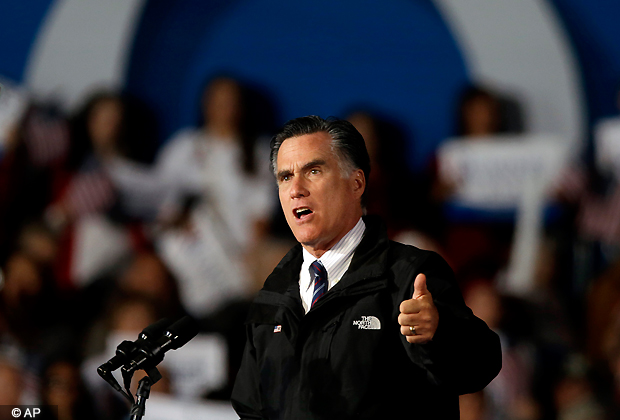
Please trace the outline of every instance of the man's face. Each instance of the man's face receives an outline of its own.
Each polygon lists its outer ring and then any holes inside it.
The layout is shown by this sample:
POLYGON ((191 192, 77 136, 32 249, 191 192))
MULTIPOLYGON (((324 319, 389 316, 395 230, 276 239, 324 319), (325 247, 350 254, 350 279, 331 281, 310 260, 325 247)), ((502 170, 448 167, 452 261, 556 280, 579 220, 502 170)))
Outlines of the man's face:
POLYGON ((317 258, 334 245, 357 223, 362 214, 360 201, 365 185, 364 173, 360 170, 354 170, 351 175, 343 178, 338 158, 332 149, 330 136, 326 133, 320 132, 287 139, 282 143, 277 156, 277 169, 276 173, 279 189, 279 198, 287 221, 297 240, 317 258))

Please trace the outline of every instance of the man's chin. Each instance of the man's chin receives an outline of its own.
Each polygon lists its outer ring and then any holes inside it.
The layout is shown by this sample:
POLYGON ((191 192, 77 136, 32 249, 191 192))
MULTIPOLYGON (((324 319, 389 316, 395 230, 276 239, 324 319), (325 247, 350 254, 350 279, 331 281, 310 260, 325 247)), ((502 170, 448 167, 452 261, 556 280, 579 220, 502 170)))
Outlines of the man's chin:
POLYGON ((314 248, 317 244, 319 242, 318 235, 310 233, 311 232, 293 232, 296 239, 300 244, 307 248, 314 248))
POLYGON ((297 241, 302 245, 305 247, 313 247, 315 246, 317 242, 316 238, 303 236, 295 236, 297 241))

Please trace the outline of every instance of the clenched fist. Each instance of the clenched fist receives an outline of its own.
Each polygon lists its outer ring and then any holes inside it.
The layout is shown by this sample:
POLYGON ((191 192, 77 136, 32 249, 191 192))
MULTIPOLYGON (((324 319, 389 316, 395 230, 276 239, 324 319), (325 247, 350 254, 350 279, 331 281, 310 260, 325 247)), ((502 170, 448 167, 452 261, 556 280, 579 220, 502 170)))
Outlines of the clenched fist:
POLYGON ((429 342, 433 337, 437 329, 439 320, 439 315, 437 309, 434 304, 431 293, 427 289, 425 274, 417 274, 414 284, 414 292, 412 298, 402 302, 400 306, 400 314, 397 320, 401 326, 401 333, 406 336, 407 342, 412 343, 421 344, 429 342))

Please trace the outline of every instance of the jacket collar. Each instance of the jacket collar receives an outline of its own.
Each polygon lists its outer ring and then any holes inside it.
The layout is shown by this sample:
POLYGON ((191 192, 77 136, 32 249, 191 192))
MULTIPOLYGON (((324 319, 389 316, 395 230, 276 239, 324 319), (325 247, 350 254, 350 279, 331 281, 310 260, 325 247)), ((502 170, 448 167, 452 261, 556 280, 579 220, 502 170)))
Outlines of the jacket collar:
MULTIPOLYGON (((364 216, 363 219, 366 225, 366 230, 363 238, 355 252, 348 270, 338 284, 331 291, 338 292, 352 291, 360 287, 364 290, 368 285, 366 280, 382 277, 386 270, 387 254, 389 242, 386 229, 379 217, 375 216, 364 216)), ((290 294, 299 297, 298 286, 299 274, 303 261, 302 246, 298 244, 291 249, 275 268, 264 284, 263 290, 284 294, 290 294)))

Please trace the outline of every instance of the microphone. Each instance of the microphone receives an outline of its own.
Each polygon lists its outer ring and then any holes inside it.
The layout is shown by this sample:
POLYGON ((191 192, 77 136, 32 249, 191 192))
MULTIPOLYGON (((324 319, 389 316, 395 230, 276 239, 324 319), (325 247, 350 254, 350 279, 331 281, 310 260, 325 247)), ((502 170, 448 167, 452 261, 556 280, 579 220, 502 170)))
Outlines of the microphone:
POLYGON ((137 340, 133 342, 125 340, 117 347, 115 356, 97 369, 98 374, 116 390, 122 394, 134 407, 136 403, 129 390, 131 379, 136 369, 144 369, 148 376, 141 380, 141 386, 147 387, 146 396, 138 396, 138 403, 144 398, 148 398, 148 393, 151 385, 161 379, 161 375, 156 366, 163 360, 165 352, 173 349, 177 349, 185 344, 198 334, 198 326, 195 320, 187 316, 171 325, 171 320, 165 318, 145 328, 139 335, 137 340), (127 392, 123 391, 121 387, 113 376, 112 372, 122 366, 123 383, 127 392))
POLYGON ((188 316, 186 316, 168 327, 157 340, 153 340, 147 339, 141 343, 137 344, 134 350, 129 353, 130 358, 125 358, 122 369, 124 375, 139 369, 147 370, 154 367, 162 361, 166 352, 170 350, 176 350, 188 342, 198 334, 198 326, 195 320, 188 316))
POLYGON ((172 323, 168 318, 164 318, 148 326, 138 335, 138 339, 133 342, 125 340, 117 347, 115 356, 107 362, 100 366, 97 370, 100 376, 107 380, 106 377, 113 371, 125 364, 126 362, 138 348, 149 342, 158 338, 165 332, 167 327, 172 323))

